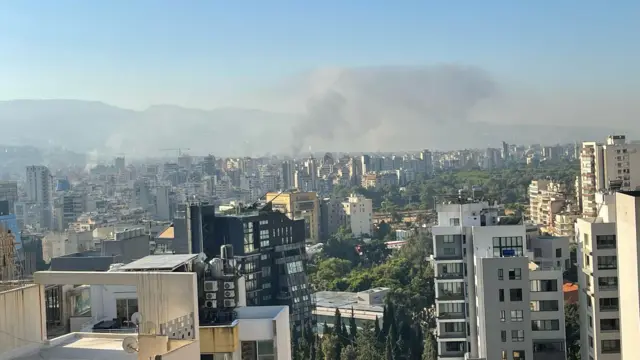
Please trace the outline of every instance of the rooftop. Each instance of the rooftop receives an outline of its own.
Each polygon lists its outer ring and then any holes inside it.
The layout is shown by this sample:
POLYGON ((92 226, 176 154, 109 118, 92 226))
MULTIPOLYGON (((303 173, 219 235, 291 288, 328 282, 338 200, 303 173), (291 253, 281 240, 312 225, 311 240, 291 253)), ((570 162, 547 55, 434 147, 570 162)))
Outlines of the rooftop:
POLYGON ((284 310, 286 306, 252 306, 250 307, 241 307, 234 310, 239 320, 244 319, 273 319, 279 315, 284 310))
POLYGON ((150 255, 138 260, 132 262, 119 268, 120 271, 148 271, 153 270, 168 271, 172 271, 181 266, 191 261, 197 257, 197 254, 166 254, 162 255, 150 255))
POLYGON ((128 353, 123 350, 122 343, 124 338, 131 335, 117 334, 71 333, 47 342, 36 352, 28 355, 12 358, 18 360, 40 360, 44 359, 49 360, 83 360, 87 359, 98 360, 125 360, 137 359, 137 353, 128 353))
POLYGON ((315 293, 316 303, 316 307, 320 307, 344 309, 352 309, 356 310, 378 312, 382 313, 384 309, 382 305, 371 305, 358 303, 359 298, 358 293, 348 292, 321 291, 315 293))

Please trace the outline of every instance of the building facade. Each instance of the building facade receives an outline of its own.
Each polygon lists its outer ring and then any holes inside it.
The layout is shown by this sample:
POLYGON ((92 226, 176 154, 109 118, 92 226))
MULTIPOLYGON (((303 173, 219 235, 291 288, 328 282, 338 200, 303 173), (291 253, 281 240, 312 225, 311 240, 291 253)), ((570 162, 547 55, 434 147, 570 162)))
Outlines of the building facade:
POLYGON ((439 224, 432 228, 434 247, 433 259, 435 272, 438 349, 439 359, 459 359, 472 358, 517 360, 542 358, 565 360, 564 316, 562 286, 562 268, 540 260, 534 263, 533 253, 528 251, 526 225, 504 221, 498 215, 500 209, 485 202, 466 202, 461 199, 456 199, 437 206, 439 224))

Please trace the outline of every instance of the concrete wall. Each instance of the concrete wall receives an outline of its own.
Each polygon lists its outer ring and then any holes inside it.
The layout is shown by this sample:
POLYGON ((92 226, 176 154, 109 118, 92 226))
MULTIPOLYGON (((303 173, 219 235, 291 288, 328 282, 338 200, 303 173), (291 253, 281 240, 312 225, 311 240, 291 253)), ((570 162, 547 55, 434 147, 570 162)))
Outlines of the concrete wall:
POLYGON ((117 317, 116 300, 119 299, 137 299, 138 297, 136 286, 110 285, 91 285, 91 313, 95 321, 100 321, 106 319, 112 319, 117 317))
POLYGON ((38 343, 46 340, 46 330, 44 310, 44 289, 36 285, 28 285, 28 286, 6 291, 0 293, 0 359, 8 359, 40 347, 38 343))
POLYGON ((200 360, 200 346, 198 342, 192 341, 176 341, 170 340, 169 345, 170 349, 168 353, 161 355, 160 359, 156 358, 158 360, 200 360))

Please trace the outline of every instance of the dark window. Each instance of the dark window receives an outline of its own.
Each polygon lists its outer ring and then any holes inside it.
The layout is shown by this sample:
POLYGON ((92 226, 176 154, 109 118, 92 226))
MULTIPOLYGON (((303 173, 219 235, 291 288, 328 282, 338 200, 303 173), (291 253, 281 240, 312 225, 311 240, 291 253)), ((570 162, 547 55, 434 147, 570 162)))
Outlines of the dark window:
POLYGON ((619 300, 616 296, 616 298, 601 298, 599 299, 600 311, 618 311, 619 309, 619 300))
POLYGON ((551 280, 531 280, 530 283, 530 291, 535 292, 553 292, 558 291, 558 289, 557 280, 553 279, 551 280))
POLYGON ((502 342, 506 342, 507 340, 507 332, 503 330, 501 332, 501 340, 502 342))
POLYGON ((531 301, 530 304, 530 308, 532 312, 545 311, 558 311, 559 309, 559 304, 557 300, 542 300, 538 301, 531 301))
POLYGON ((512 330, 511 332, 512 338, 512 342, 524 342, 524 330, 512 330))
POLYGON ((601 319, 600 322, 600 330, 603 331, 616 331, 620 330, 620 323, 619 319, 601 319))
POLYGON ((515 302, 524 300, 523 299, 523 294, 522 289, 510 289, 510 301, 515 302))
POLYGON ((516 237, 493 237, 493 253, 494 257, 501 257, 522 256, 524 255, 523 244, 523 239, 520 235, 516 237))
POLYGON ((517 268, 513 269, 509 269, 509 280, 521 280, 521 270, 520 268, 517 268))
POLYGON ((602 340, 601 343, 601 348, 603 353, 620 353, 621 348, 620 345, 620 340, 602 340))
POLYGON ((499 300, 500 302, 504 302, 504 289, 499 289, 499 300))
POLYGON ((498 280, 503 280, 504 276, 503 275, 503 269, 498 269, 498 280))
POLYGON ((598 256, 597 259, 598 262, 597 266, 599 270, 608 269, 617 269, 617 256, 598 256))
POLYGON ((533 320, 532 323, 532 330, 535 331, 555 331, 559 330, 560 326, 559 325, 559 320, 533 320))
POLYGON ((599 277, 598 280, 598 284, 599 290, 605 291, 610 290, 616 290, 618 287, 618 279, 615 275, 610 277, 599 277))
POLYGON ((560 248, 558 249, 556 249, 556 257, 558 258, 562 257, 562 249, 560 248))
POLYGON ((597 236, 596 237, 596 243, 597 249, 615 249, 616 247, 616 235, 599 235, 597 236))

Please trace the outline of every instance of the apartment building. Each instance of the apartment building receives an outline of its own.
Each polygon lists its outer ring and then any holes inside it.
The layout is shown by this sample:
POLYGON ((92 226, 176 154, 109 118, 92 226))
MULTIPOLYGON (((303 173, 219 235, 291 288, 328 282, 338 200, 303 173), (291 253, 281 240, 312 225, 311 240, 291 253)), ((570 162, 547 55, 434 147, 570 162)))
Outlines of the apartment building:
POLYGON ((621 345, 621 360, 638 359, 637 343, 640 338, 640 269, 639 263, 640 239, 639 223, 640 213, 640 191, 625 191, 616 193, 616 232, 618 244, 617 259, 617 266, 619 281, 619 295, 620 327, 621 343, 612 343, 613 347, 621 345))
POLYGON ((534 254, 528 250, 526 225, 499 216, 500 209, 485 202, 476 202, 456 199, 437 206, 439 224, 432 228, 434 239, 434 263, 435 273, 438 349, 439 359, 497 359, 512 360, 545 358, 563 360, 565 356, 564 316, 562 286, 562 270, 568 253, 559 257, 560 264, 543 260, 554 255, 545 253, 543 259, 533 262, 534 254))
POLYGON ((529 193, 530 205, 529 209, 530 213, 530 218, 534 223, 548 226, 553 224, 556 214, 558 214, 565 208, 567 197, 567 189, 565 184, 559 183, 552 180, 533 180, 529 186, 528 193, 529 193))
POLYGON ((352 194, 342 204, 343 211, 345 216, 346 224, 355 237, 366 235, 372 236, 373 232, 373 220, 372 222, 373 209, 372 200, 358 194, 352 194))
POLYGON ((607 138, 605 145, 595 142, 583 142, 581 154, 581 188, 583 215, 587 217, 597 217, 597 206, 595 202, 595 194, 602 190, 615 189, 634 190, 640 186, 640 144, 627 143, 625 135, 612 135, 607 138))
POLYGON ((320 222, 319 224, 320 211, 319 200, 315 192, 285 191, 287 192, 270 192, 266 194, 266 201, 272 203, 273 209, 281 212, 287 215, 292 220, 304 219, 305 223, 305 238, 315 242, 319 241, 319 232, 320 222))
POLYGON ((585 217, 577 219, 575 227, 576 239, 578 246, 577 258, 578 262, 578 271, 581 333, 581 355, 582 359, 605 360, 619 360, 621 343, 617 261, 616 210, 616 194, 599 192, 594 196, 597 212, 596 217, 585 217))

